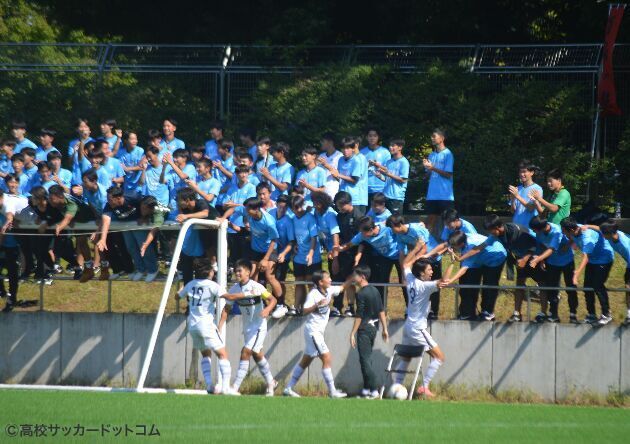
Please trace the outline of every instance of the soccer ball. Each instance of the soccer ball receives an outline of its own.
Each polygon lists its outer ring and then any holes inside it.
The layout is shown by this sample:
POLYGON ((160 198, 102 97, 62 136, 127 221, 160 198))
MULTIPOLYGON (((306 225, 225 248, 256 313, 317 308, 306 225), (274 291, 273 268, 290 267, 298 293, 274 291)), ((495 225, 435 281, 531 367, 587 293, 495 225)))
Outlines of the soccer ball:
POLYGON ((396 383, 389 388, 388 395, 390 399, 402 400, 406 400, 408 395, 408 391, 404 385, 396 383))

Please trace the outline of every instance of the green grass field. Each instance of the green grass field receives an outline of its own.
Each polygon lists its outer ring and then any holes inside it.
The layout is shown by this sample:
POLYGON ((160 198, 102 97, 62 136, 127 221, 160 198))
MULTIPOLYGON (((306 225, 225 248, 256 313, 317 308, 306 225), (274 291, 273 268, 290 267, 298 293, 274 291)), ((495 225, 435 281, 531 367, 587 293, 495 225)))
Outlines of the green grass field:
MULTIPOLYGON (((14 442, 7 434, 8 425, 33 424, 49 424, 70 427, 79 424, 87 429, 99 429, 98 433, 86 432, 81 440, 94 442, 102 439, 100 433, 101 425, 124 426, 147 425, 147 432, 154 423, 162 440, 169 442, 447 442, 627 442, 630 431, 630 411, 625 409, 547 405, 522 405, 428 401, 372 401, 357 399, 330 400, 326 398, 270 399, 258 396, 233 397, 150 394, 2 390, 0 394, 0 403, 3 407, 0 442, 14 442)), ((110 432, 104 440, 116 442, 133 438, 151 441, 151 436, 116 437, 110 432)), ((56 440, 63 441, 71 438, 58 434, 56 440)))

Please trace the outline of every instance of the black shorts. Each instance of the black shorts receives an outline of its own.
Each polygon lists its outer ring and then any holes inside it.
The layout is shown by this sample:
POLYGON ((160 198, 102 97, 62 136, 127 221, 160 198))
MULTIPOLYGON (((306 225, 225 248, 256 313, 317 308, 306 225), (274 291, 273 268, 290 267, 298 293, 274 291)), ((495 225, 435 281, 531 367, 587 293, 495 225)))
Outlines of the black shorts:
POLYGON ((630 267, 627 267, 624 276, 625 285, 630 286, 630 267))
POLYGON ((432 215, 440 215, 446 210, 454 208, 454 201, 450 200, 426 200, 426 213, 432 215))
MULTIPOLYGON (((247 253, 247 257, 249 261, 258 263, 259 262, 265 257, 266 253, 267 252, 257 252, 250 248, 247 253)), ((277 254, 275 251, 270 254, 269 260, 273 262, 277 262, 277 254)))
POLYGON ((546 283, 546 279, 545 270, 543 269, 541 264, 538 264, 535 269, 530 266, 530 262, 534 259, 531 257, 527 264, 524 268, 520 268, 516 265, 516 274, 517 284, 522 281, 526 281, 527 278, 530 278, 540 285, 544 285, 546 283))
POLYGON ((277 280, 281 281, 285 281, 289 270, 289 260, 285 259, 285 261, 281 263, 276 263, 275 272, 275 276, 277 280))
MULTIPOLYGON (((339 253, 337 260, 339 265, 339 271, 335 274, 331 274, 333 281, 338 282, 343 282, 352 274, 354 267, 354 263, 356 252, 356 247, 353 247, 352 249, 345 252, 339 253)), ((329 271, 333 270, 332 269, 332 261, 329 261, 329 271)), ((364 255, 362 259, 368 257, 364 255)))
POLYGON ((311 264, 310 266, 305 264, 299 264, 294 261, 293 265, 294 271, 294 276, 297 276, 301 277, 310 276, 316 271, 320 271, 322 268, 322 263, 320 262, 311 264))

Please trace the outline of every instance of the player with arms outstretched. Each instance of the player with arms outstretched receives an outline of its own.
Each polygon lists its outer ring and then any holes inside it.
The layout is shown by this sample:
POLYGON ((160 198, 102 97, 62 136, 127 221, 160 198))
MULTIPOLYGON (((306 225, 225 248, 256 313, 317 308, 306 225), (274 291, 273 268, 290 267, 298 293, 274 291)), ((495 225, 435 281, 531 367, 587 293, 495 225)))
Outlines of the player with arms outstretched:
POLYGON ((329 319, 330 311, 330 304, 333 298, 341 293, 347 287, 351 285, 350 280, 341 286, 332 286, 332 281, 328 272, 319 270, 313 273, 312 280, 314 288, 307 295, 303 310, 303 315, 308 316, 304 329, 305 348, 302 358, 293 369, 291 378, 283 393, 285 396, 300 397, 293 389, 306 368, 310 365, 315 357, 319 357, 322 362, 322 374, 331 398, 345 398, 347 394, 336 389, 332 372, 332 356, 324 340, 324 332, 329 319))
POLYGON ((249 361, 252 356, 267 384, 266 396, 273 396, 277 383, 274 379, 268 362, 262 350, 267 331, 267 318, 274 309, 277 300, 264 286, 250 278, 253 267, 251 262, 243 259, 236 261, 235 268, 235 274, 237 281, 231 288, 228 294, 224 296, 227 302, 222 313, 219 328, 223 325, 232 306, 237 303, 242 315, 244 343, 241 353, 239 367, 231 389, 236 393, 239 393, 240 386, 246 376, 249 369, 249 361), (263 304, 263 300, 267 301, 267 305, 263 304))
MULTIPOLYGON (((221 376, 220 388, 220 392, 224 394, 232 394, 230 387, 231 368, 224 342, 214 321, 215 305, 218 299, 226 294, 226 290, 208 278, 198 278, 190 281, 175 295, 175 299, 187 297, 189 312, 187 323, 188 331, 193 339, 193 346, 202 354, 201 363, 202 369, 208 393, 217 393, 212 385, 211 364, 211 355, 213 350, 219 359, 219 368, 221 376)), ((193 265, 196 276, 209 276, 212 271, 212 266, 209 260, 205 258, 195 258, 193 265)))

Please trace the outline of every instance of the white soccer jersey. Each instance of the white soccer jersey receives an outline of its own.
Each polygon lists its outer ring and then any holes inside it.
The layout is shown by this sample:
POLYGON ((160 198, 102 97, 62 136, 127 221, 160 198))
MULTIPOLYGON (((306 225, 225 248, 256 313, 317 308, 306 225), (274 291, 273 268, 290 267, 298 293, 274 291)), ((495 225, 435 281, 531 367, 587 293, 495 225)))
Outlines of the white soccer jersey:
POLYGON ((427 328, 427 319, 430 308, 430 295, 437 290, 437 281, 423 281, 417 278, 412 274, 410 269, 405 269, 404 272, 407 286, 409 301, 407 309, 407 318, 405 322, 404 329, 410 332, 419 332, 427 328))
POLYGON ((263 319, 260 314, 264 308, 264 305, 261 296, 267 290, 264 286, 257 282, 250 279, 247 283, 242 285, 239 283, 234 284, 229 291, 230 294, 235 294, 242 293, 250 297, 236 301, 226 301, 230 305, 237 304, 243 317, 243 332, 245 333, 253 328, 258 328, 263 322, 266 323, 266 319, 263 319))
POLYGON ((188 303, 189 310, 188 323, 189 327, 193 326, 201 321, 212 323, 214 321, 215 305, 218 298, 226 293, 225 289, 220 286, 214 281, 207 279, 194 279, 186 284, 178 293, 180 297, 186 296, 188 303))
POLYGON ((312 289, 307 296, 304 305, 304 309, 306 309, 316 305, 325 298, 327 305, 319 306, 318 309, 308 315, 304 330, 309 333, 316 332, 324 333, 329 318, 330 310, 329 305, 332 297, 337 296, 344 289, 340 286, 332 286, 327 289, 326 296, 317 288, 312 289))
MULTIPOLYGON (((335 196, 339 190, 339 181, 333 177, 331 173, 326 169, 327 177, 325 187, 325 192, 334 199, 334 195, 335 196)), ((329 157, 326 152, 320 154, 320 157, 324 158, 327 162, 329 164, 335 168, 338 168, 338 164, 339 160, 342 156, 341 152, 336 151, 329 157)))

